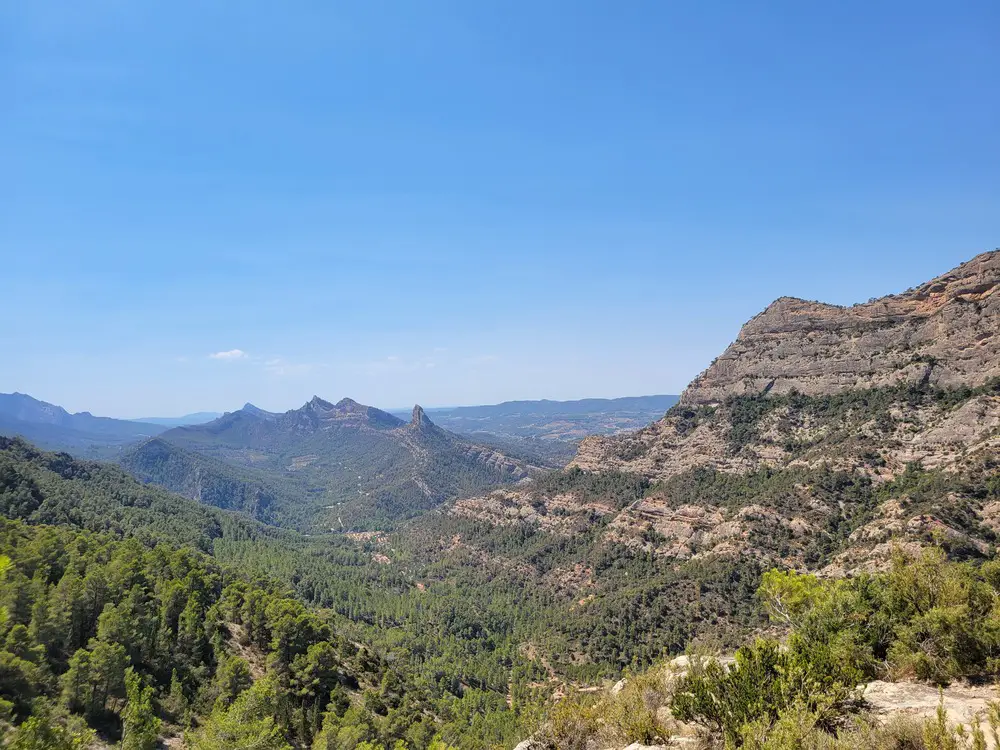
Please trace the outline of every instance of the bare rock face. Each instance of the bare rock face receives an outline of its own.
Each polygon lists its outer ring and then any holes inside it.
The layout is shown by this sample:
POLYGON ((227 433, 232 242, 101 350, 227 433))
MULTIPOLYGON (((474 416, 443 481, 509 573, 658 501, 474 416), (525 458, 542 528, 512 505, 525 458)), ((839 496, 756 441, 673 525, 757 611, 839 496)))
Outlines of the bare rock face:
MULTIPOLYGON (((943 707, 950 723, 957 723, 970 730, 977 720, 984 725, 991 701, 995 700, 997 685, 954 685, 941 689, 928 685, 907 682, 895 683, 876 681, 866 685, 863 692, 864 701, 882 720, 894 716, 905 716, 926 719, 935 717, 939 707, 943 707)), ((987 747, 994 748, 991 736, 987 742, 987 747)))
POLYGON ((786 297, 778 300, 744 326, 735 342, 703 373, 694 380, 680 398, 684 404, 722 403, 727 397, 766 392, 781 394, 795 390, 808 395, 827 395, 842 391, 925 381, 942 387, 977 386, 1000 374, 1000 250, 982 254, 946 274, 905 293, 850 307, 842 307, 786 297))
POLYGON ((499 526, 526 526, 555 536, 574 537, 599 524, 601 542, 642 550, 680 562, 724 558, 819 571, 831 576, 885 569, 897 545, 914 554, 927 543, 942 543, 967 555, 985 556, 1000 525, 1000 502, 957 482, 959 477, 976 477, 980 487, 1000 466, 1000 250, 979 256, 951 272, 906 293, 846 308, 783 297, 744 326, 737 341, 692 384, 663 419, 633 433, 586 437, 569 468, 582 470, 576 476, 599 474, 606 483, 646 480, 649 485, 637 495, 600 496, 569 480, 556 492, 530 482, 452 504, 449 513, 499 526), (940 492, 912 483, 922 471, 955 485, 940 492))
POLYGON ((680 405, 660 421, 631 434, 585 438, 572 465, 588 471, 621 470, 660 480, 701 466, 731 473, 745 473, 764 466, 813 465, 827 462, 844 469, 856 468, 875 449, 887 463, 886 478, 907 464, 918 460, 928 467, 954 468, 977 453, 994 450, 999 442, 1000 400, 997 393, 985 394, 959 406, 907 403, 880 417, 863 401, 834 417, 818 415, 791 405, 762 416, 747 439, 734 440, 742 418, 728 402, 738 397, 788 395, 794 392, 810 397, 828 397, 905 385, 925 385, 944 389, 975 388, 1000 378, 1000 250, 980 255, 951 272, 906 293, 847 308, 782 297, 745 325, 736 341, 683 392, 680 405))

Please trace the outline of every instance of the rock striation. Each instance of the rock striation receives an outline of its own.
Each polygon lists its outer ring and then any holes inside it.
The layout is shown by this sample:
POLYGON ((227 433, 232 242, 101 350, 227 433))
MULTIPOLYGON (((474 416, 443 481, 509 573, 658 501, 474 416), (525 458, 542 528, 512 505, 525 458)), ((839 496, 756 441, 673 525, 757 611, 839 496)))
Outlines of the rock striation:
POLYGON ((915 402, 902 397, 889 408, 873 394, 918 386, 947 391, 981 388, 1000 379, 1000 251, 992 250, 909 292, 846 308, 785 297, 778 300, 744 326, 735 342, 684 390, 678 407, 647 428, 619 436, 586 438, 571 465, 590 471, 615 469, 663 479, 703 465, 725 472, 746 473, 762 466, 831 463, 851 469, 875 449, 886 463, 886 477, 917 460, 931 467, 960 466, 969 456, 997 448, 1000 417, 1000 392, 982 392, 960 403, 915 402), (761 414, 743 440, 733 439, 747 418, 733 399, 795 395, 839 401, 838 410, 809 408, 793 399, 761 414), (851 406, 849 395, 872 393, 851 406))
POLYGON ((503 526, 526 525, 556 536, 578 536, 600 520, 602 542, 637 547, 680 561, 707 557, 754 558, 785 567, 822 568, 831 576, 884 565, 894 547, 944 541, 957 554, 985 556, 1000 525, 1000 251, 992 251, 908 292, 848 308, 785 297, 745 324, 736 341, 692 383, 663 419, 631 433, 590 437, 582 441, 567 474, 568 488, 556 493, 531 484, 461 501, 451 506, 450 514, 503 526), (640 477, 648 484, 642 495, 616 506, 595 502, 585 477, 598 475, 607 486, 616 477, 640 477))
POLYGON ((806 395, 826 395, 846 390, 882 387, 905 382, 925 382, 943 387, 977 386, 1000 374, 1000 249, 980 255, 953 270, 910 291, 850 307, 842 307, 788 297, 779 299, 745 325, 734 343, 691 383, 681 397, 681 403, 690 405, 720 403, 728 397, 765 392, 781 394, 795 390, 806 395))

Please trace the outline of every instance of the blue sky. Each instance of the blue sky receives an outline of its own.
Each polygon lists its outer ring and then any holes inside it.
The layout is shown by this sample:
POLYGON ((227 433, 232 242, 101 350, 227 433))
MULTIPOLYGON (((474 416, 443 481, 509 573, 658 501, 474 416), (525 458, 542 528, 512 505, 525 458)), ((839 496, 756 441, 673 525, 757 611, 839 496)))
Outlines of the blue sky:
POLYGON ((304 3, 75 1, 0 4, 0 84, 5 92, 0 127, 0 291, 9 324, 0 328, 0 391, 18 390, 79 410, 124 417, 237 407, 248 400, 270 409, 292 409, 315 393, 334 400, 346 395, 385 407, 677 392, 736 336, 742 322, 783 294, 847 304, 906 289, 1000 243, 1000 7, 994 2, 711 2, 512 0, 304 3))

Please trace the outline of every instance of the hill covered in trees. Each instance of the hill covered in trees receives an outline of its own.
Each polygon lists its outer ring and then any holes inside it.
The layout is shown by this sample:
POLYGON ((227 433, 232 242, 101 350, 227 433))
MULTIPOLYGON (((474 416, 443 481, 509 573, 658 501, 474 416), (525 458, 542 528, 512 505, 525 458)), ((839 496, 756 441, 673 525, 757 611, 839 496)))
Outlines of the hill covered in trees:
POLYGON ((0 440, 1 604, 0 713, 13 747, 85 747, 92 732, 126 747, 152 747, 153 738, 182 735, 189 748, 507 748, 530 735, 540 748, 588 748, 659 742, 686 731, 711 744, 772 750, 863 746, 932 749, 965 747, 945 720, 888 731, 866 713, 856 686, 864 681, 908 679, 932 685, 994 678, 1000 656, 996 547, 1000 526, 999 392, 989 352, 996 329, 1000 254, 994 252, 899 297, 853 309, 784 304, 748 325, 724 365, 714 364, 660 421, 633 433, 585 440, 569 469, 549 471, 442 430, 417 406, 408 421, 348 400, 334 404, 318 399, 282 415, 248 407, 203 425, 174 429, 124 454, 123 468, 41 451, 20 439, 0 440), (818 372, 874 332, 893 347, 891 357, 874 357, 849 382, 818 372), (815 365, 783 356, 788 335, 816 348, 815 365), (665 656, 735 651, 734 663, 691 658, 680 671, 665 656), (605 691, 625 673, 624 688, 605 691))
POLYGON ((131 748, 154 748, 157 736, 181 735, 191 748, 357 747, 365 744, 419 748, 436 746, 475 747, 509 740, 525 730, 519 709, 530 692, 521 678, 521 698, 510 705, 510 665, 494 650, 498 645, 473 616, 459 616, 458 600, 431 596, 433 614, 418 602, 419 590, 410 577, 373 561, 360 542, 342 537, 315 541, 140 484, 116 467, 41 452, 20 439, 0 441, 0 556, 0 727, 12 747, 76 748, 88 746, 97 735, 131 748), (406 633, 406 648, 394 633, 406 633), (452 620, 444 636, 438 626, 452 620))
POLYGON ((139 477, 220 506, 256 511, 259 518, 280 519, 309 531, 384 528, 433 507, 450 498, 469 494, 492 486, 520 482, 540 469, 526 460, 514 459, 491 447, 470 442, 435 425, 418 405, 407 422, 380 410, 346 399, 334 404, 315 397, 301 408, 277 415, 250 406, 204 424, 173 429, 124 456, 122 463, 139 477), (271 510, 261 510, 261 502, 271 510))

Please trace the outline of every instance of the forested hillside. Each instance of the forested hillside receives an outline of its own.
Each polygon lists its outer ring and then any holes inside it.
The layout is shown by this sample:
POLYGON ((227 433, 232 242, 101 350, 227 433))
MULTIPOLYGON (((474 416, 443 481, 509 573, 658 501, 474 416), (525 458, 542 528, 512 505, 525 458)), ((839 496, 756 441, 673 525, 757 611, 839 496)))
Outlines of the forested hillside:
POLYGON ((372 560, 363 543, 344 537, 313 541, 140 484, 114 467, 38 451, 21 440, 0 442, 0 503, 7 518, 0 532, 4 582, 0 586, 0 661, 7 665, 0 676, 0 710, 12 747, 83 748, 95 735, 135 748, 152 748, 155 736, 182 735, 191 748, 356 747, 364 743, 424 749, 444 737, 450 746, 465 748, 508 743, 527 730, 539 695, 528 683, 543 673, 518 656, 509 625, 518 609, 473 591, 423 593, 410 574, 372 560), (495 614, 475 610, 477 601, 495 614))
POLYGON ((307 519, 312 507, 310 485, 295 474, 274 475, 252 466, 228 464, 218 459, 176 446, 161 438, 153 438, 123 452, 117 462, 136 478, 213 507, 243 512, 264 523, 292 526, 307 519))
POLYGON ((523 459, 510 457, 493 447, 474 443, 437 427, 418 406, 407 423, 385 412, 344 398, 337 405, 315 397, 301 408, 274 415, 250 406, 205 424, 176 428, 122 456, 123 465, 144 480, 161 484, 180 493, 222 507, 244 509, 267 521, 278 521, 309 532, 389 528, 448 499, 523 480, 541 469, 530 461, 547 459, 526 452, 523 459))

